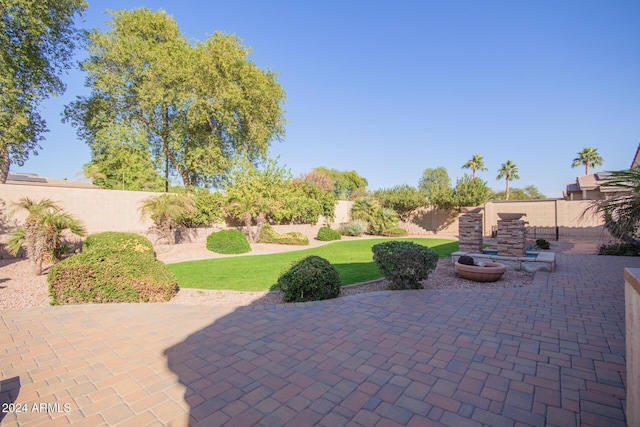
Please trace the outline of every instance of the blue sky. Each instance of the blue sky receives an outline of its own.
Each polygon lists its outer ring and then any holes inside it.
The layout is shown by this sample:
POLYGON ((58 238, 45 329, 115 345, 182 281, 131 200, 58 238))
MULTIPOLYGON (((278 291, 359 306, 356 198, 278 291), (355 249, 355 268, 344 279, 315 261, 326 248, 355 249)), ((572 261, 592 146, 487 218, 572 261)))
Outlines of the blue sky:
MULTIPOLYGON (((504 181, 495 179, 501 163, 511 160, 518 166, 521 179, 513 182, 511 187, 537 186, 547 197, 561 197, 564 187, 585 171, 570 165, 578 152, 588 146, 596 147, 605 161, 600 170, 628 169, 640 139, 640 2, 633 0, 592 1, 588 0, 453 1, 435 0, 407 1, 284 1, 274 0, 90 1, 81 28, 103 27, 110 16, 103 11, 144 7, 172 14, 187 38, 203 40, 216 31, 235 34, 254 50, 251 57, 260 67, 276 71, 287 94, 286 110, 287 128, 285 140, 273 144, 270 153, 297 176, 318 166, 355 171, 369 180, 369 189, 386 188, 405 183, 416 186, 425 168, 446 167, 453 182, 467 171, 460 167, 475 154, 482 154, 489 170, 478 174, 495 190, 504 190, 504 181)), ((15 171, 31 172, 50 177, 74 179, 84 163, 90 162, 90 152, 69 124, 59 123, 63 106, 86 92, 83 74, 75 70, 64 78, 69 87, 63 96, 47 101, 43 114, 50 128, 39 155, 33 157, 22 167, 11 167, 15 171)))

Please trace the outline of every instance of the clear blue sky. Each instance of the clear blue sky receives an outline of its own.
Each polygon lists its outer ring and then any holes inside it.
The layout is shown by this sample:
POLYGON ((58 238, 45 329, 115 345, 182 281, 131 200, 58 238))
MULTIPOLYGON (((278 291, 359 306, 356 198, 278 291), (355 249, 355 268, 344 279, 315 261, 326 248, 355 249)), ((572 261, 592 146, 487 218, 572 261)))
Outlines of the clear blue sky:
MULTIPOLYGON (((605 161, 600 170, 628 169, 640 138, 640 2, 636 0, 510 0, 324 1, 235 0, 183 1, 156 0, 90 1, 82 28, 103 27, 110 16, 103 11, 145 7, 165 10, 174 17, 187 38, 203 40, 215 31, 237 34, 253 51, 251 58, 261 67, 276 71, 287 94, 286 107, 287 131, 285 141, 273 143, 271 152, 297 176, 318 166, 355 171, 369 180, 371 190, 407 183, 416 187, 424 169, 445 166, 453 182, 468 171, 460 168, 475 153, 481 154, 490 171, 478 173, 495 190, 504 190, 504 181, 495 180, 500 164, 510 159, 518 166, 521 179, 513 182, 512 187, 537 186, 547 197, 560 197, 565 186, 585 171, 570 166, 580 149, 595 146, 605 161)), ((59 123, 63 106, 88 90, 83 87, 84 76, 76 70, 64 78, 69 87, 65 95, 47 102, 44 114, 50 128, 39 155, 17 170, 51 177, 74 179, 91 154, 70 125, 59 123)))

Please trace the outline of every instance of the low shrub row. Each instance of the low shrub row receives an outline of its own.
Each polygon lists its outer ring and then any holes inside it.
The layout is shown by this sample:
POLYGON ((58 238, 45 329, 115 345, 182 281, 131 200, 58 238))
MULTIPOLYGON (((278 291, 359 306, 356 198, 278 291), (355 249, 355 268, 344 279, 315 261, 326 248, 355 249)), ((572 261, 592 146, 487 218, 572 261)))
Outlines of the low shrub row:
POLYGON ((612 244, 604 244, 598 247, 598 255, 625 256, 640 256, 640 246, 630 243, 616 243, 612 244))
POLYGON ((328 241, 341 240, 341 236, 342 237, 340 233, 330 228, 330 227, 325 226, 320 228, 317 235, 317 239, 320 241, 328 241))
POLYGON ((179 290, 177 280, 164 264, 155 258, 151 242, 144 237, 131 233, 106 232, 89 236, 83 245, 83 251, 51 267, 47 277, 52 305, 92 303, 149 302, 169 301, 179 290))
POLYGON ((243 232, 235 229, 228 230, 223 230, 211 233, 207 238, 206 245, 207 249, 213 252, 224 254, 239 254, 249 252, 251 249, 246 236, 243 232))
POLYGON ((308 245, 309 241, 307 237, 303 233, 297 232, 279 233, 269 225, 265 225, 262 230, 261 234, 258 240, 259 243, 270 243, 290 245, 308 245))

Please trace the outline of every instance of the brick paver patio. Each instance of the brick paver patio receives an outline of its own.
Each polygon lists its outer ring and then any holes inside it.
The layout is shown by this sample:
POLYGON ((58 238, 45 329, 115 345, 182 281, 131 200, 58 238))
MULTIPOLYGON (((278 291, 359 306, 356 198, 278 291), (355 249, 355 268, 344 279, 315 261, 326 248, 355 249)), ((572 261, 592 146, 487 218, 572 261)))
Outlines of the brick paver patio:
POLYGON ((376 426, 408 425, 485 426, 624 426, 625 367, 623 267, 640 267, 640 259, 559 254, 557 273, 538 273, 534 285, 517 289, 448 292, 438 291, 379 292, 314 303, 279 306, 220 308, 153 304, 51 307, 1 312, 0 400, 8 412, 0 413, 1 425, 80 425, 140 426, 149 425, 376 426))

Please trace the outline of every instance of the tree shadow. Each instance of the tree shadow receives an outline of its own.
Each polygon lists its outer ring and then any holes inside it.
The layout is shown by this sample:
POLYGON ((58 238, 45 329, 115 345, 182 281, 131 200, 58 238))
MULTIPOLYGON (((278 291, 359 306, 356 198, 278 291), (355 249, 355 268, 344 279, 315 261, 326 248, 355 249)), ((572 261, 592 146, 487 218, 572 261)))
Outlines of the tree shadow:
MULTIPOLYGON (((277 353, 287 347, 278 337, 296 320, 291 317, 290 322, 271 322, 268 315, 269 309, 273 309, 273 304, 269 305, 260 298, 251 305, 240 307, 203 328, 191 334, 184 340, 166 349, 164 353, 168 368, 176 374, 181 384, 185 386, 184 400, 189 406, 189 425, 223 425, 232 418, 232 413, 226 414, 220 410, 233 406, 246 409, 251 407, 261 400, 276 392, 276 387, 271 383, 279 381, 278 376, 282 371, 276 368, 277 353), (268 313, 258 320, 257 313, 268 313)), ((250 420, 233 419, 241 425, 251 425, 256 423, 258 419, 250 420)))
POLYGON ((430 209, 418 209, 411 214, 410 221, 418 225, 424 229, 436 233, 447 230, 452 224, 454 224, 459 216, 459 212, 456 210, 434 208, 430 209))
POLYGON ((19 394, 20 389, 21 385, 19 376, 15 376, 7 379, 0 380, 0 406, 3 410, 0 410, 0 424, 6 415, 12 411, 9 410, 11 405, 15 403, 19 394))

